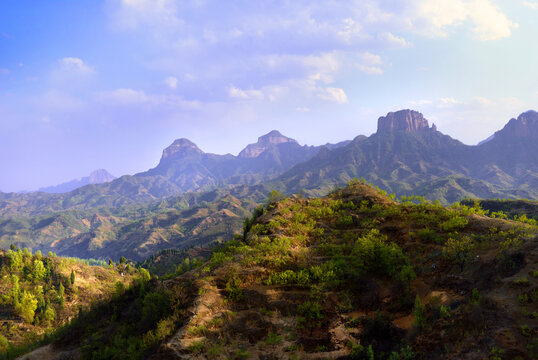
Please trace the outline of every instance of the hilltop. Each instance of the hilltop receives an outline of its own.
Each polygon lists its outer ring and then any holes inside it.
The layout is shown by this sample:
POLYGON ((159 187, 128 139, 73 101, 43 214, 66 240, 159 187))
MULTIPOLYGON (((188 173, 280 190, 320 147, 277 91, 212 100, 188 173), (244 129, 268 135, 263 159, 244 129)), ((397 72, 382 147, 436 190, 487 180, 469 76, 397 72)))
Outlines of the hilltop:
POLYGON ((481 208, 458 205, 450 208, 415 197, 396 202, 384 193, 360 182, 354 182, 321 198, 281 197, 274 193, 266 206, 258 208, 245 223, 244 232, 214 251, 207 261, 193 261, 178 268, 174 277, 163 281, 159 287, 173 300, 174 307, 161 313, 157 328, 151 336, 124 323, 130 319, 129 312, 106 321, 97 316, 91 337, 78 326, 75 334, 58 341, 54 351, 61 351, 68 343, 83 354, 120 354, 134 358, 167 359, 184 358, 217 359, 275 358, 406 359, 452 359, 494 357, 501 359, 534 359, 538 353, 536 341, 538 314, 538 231, 534 221, 516 222, 485 216, 481 208), (102 336, 118 326, 126 331, 112 339, 102 336), (137 346, 125 347, 127 341, 137 346))

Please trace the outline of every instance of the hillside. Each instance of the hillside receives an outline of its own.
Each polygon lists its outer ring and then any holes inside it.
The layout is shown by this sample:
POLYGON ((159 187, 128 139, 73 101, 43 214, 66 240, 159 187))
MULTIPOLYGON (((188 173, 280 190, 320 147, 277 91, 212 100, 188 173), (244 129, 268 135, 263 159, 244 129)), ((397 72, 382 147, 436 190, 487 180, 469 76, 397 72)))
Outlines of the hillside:
POLYGON ((187 247, 225 241, 241 229, 243 220, 266 196, 265 190, 252 188, 245 189, 239 187, 232 191, 222 190, 184 195, 146 205, 132 205, 115 208, 111 207, 83 210, 71 210, 36 216, 0 219, 0 247, 7 248, 12 244, 44 252, 52 251, 60 255, 90 258, 118 259, 122 256, 138 261, 146 258, 162 249, 187 247), (244 194, 247 189, 249 194, 244 194))
MULTIPOLYGON (((480 209, 461 206, 452 209, 414 197, 397 204, 389 197, 363 183, 356 182, 321 199, 290 198, 276 199, 267 207, 258 209, 245 226, 244 236, 239 236, 214 252, 209 260, 175 278, 162 282, 159 290, 168 293, 174 307, 160 313, 157 329, 149 333, 128 324, 133 315, 129 312, 113 312, 113 318, 92 315, 91 337, 83 329, 89 325, 80 323, 54 346, 54 351, 60 352, 68 345, 77 347, 83 358, 106 353, 113 357, 164 359, 189 358, 209 359, 232 358, 337 359, 460 359, 464 358, 533 359, 538 355, 537 332, 538 322, 538 229, 534 225, 487 217, 480 209), (112 339, 103 336, 116 328, 125 329, 112 339)), ((124 302, 123 309, 131 308, 124 302)))
POLYGON ((0 329, 0 359, 4 355, 10 357, 26 352, 44 337, 53 335, 53 331, 77 317, 79 313, 99 304, 104 303, 123 292, 123 288, 130 286, 139 275, 133 264, 109 264, 72 258, 61 258, 50 252, 48 256, 42 256, 40 252, 33 254, 27 250, 14 249, 7 251, 0 251, 0 313, 2 322, 0 329), (90 266, 92 264, 100 266, 90 266))

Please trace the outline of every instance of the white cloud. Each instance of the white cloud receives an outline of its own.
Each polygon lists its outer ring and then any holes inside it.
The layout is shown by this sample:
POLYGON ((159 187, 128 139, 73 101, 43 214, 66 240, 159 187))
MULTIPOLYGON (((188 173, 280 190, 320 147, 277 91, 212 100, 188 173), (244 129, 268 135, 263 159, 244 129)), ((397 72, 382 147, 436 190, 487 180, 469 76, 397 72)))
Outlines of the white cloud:
POLYGON ((462 102, 451 97, 445 97, 439 99, 439 104, 438 106, 443 108, 456 106, 459 105, 463 104, 462 102))
POLYGON ((230 86, 228 93, 230 97, 234 99, 249 100, 261 100, 265 97, 264 96, 263 92, 259 90, 244 90, 234 86, 230 86))
POLYGON ((83 59, 72 57, 66 57, 59 60, 59 70, 65 72, 73 73, 88 74, 94 73, 93 68, 84 63, 83 59))
POLYGON ((346 94, 344 90, 340 88, 328 87, 330 88, 321 89, 317 90, 319 91, 318 97, 324 100, 337 103, 339 104, 343 104, 348 102, 348 99, 346 94))
POLYGON ((474 31, 478 39, 483 41, 494 40, 505 38, 511 36, 511 29, 518 29, 518 24, 511 21, 493 4, 488 0, 474 0, 470 6, 470 16, 475 25, 474 31))
POLYGON ((525 1, 524 4, 527 7, 533 10, 538 10, 538 2, 525 1))
POLYGON ((395 35, 390 32, 386 32, 378 35, 378 39, 379 39, 385 42, 390 45, 403 48, 412 46, 412 43, 408 41, 404 38, 400 36, 395 35))
POLYGON ((481 41, 486 41, 502 39, 510 36, 512 29, 518 28, 518 24, 511 21, 506 16, 498 7, 489 0, 417 0, 416 11, 416 16, 413 20, 415 30, 425 35, 447 37, 449 28, 461 25, 470 20, 474 27, 473 31, 477 39, 481 41))
POLYGON ((296 111, 301 112, 309 112, 312 110, 308 107, 298 107, 297 106, 296 111))
POLYGON ((374 75, 380 75, 384 73, 384 70, 380 66, 383 62, 381 56, 367 52, 358 55, 360 63, 356 64, 356 67, 361 71, 367 74, 374 75))
POLYGON ((357 68, 361 71, 367 74, 372 75, 380 75, 384 73, 384 70, 379 67, 373 66, 366 66, 361 64, 357 64, 357 68))
POLYGON ((109 105, 129 105, 140 104, 148 102, 150 99, 143 90, 136 90, 128 88, 120 88, 113 90, 100 92, 97 96, 98 100, 109 105))
POLYGON ((175 77, 170 76, 170 77, 165 78, 164 81, 165 85, 166 85, 171 89, 176 89, 178 84, 178 79, 175 77))

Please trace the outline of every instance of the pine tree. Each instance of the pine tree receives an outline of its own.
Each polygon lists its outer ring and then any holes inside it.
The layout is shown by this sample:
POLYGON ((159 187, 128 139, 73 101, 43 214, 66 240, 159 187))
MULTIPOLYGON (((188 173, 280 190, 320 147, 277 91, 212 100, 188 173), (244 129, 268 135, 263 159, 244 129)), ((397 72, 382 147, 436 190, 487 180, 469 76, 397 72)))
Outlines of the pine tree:
POLYGON ((73 269, 70 276, 71 284, 72 285, 76 284, 75 283, 75 273, 73 269))

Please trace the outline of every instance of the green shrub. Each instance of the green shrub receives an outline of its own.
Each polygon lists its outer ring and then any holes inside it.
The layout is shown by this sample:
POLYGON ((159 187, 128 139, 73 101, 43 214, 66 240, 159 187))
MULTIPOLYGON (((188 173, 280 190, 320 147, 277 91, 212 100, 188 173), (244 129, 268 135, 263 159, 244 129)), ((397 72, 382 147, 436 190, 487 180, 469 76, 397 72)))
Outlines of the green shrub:
POLYGON ((318 302, 314 301, 307 301, 298 306, 298 313, 297 322, 300 327, 305 328, 315 328, 321 326, 321 322, 324 316, 321 311, 321 306, 318 302))
POLYGON ((30 324, 34 322, 35 311, 37 308, 38 301, 34 295, 26 291, 24 291, 21 296, 20 303, 17 310, 26 322, 30 324))
POLYGON ((454 214, 447 220, 442 223, 441 222, 441 227, 444 231, 449 232, 457 231, 463 229, 468 223, 468 219, 454 214))
POLYGON ((420 297, 417 295, 415 299, 414 309, 413 310, 414 318, 414 322, 415 326, 419 329, 423 329, 425 328, 427 324, 426 311, 425 307, 422 303, 420 297))
POLYGON ((408 265, 409 260, 397 244, 387 242, 387 237, 383 235, 376 229, 372 229, 369 233, 357 240, 353 248, 352 252, 354 264, 359 273, 364 274, 371 273, 393 277, 399 273, 404 265, 408 265))
POLYGON ((0 335, 0 355, 3 355, 1 354, 6 353, 9 347, 9 343, 7 339, 2 335, 0 335))
POLYGON ((463 236, 458 238, 449 238, 446 243, 443 249, 443 255, 448 259, 455 262, 460 266, 460 270, 463 271, 465 264, 473 258, 474 242, 467 236, 463 236))
POLYGON ((282 336, 275 333, 269 332, 265 340, 265 343, 268 345, 277 345, 281 343, 282 341, 282 336))

